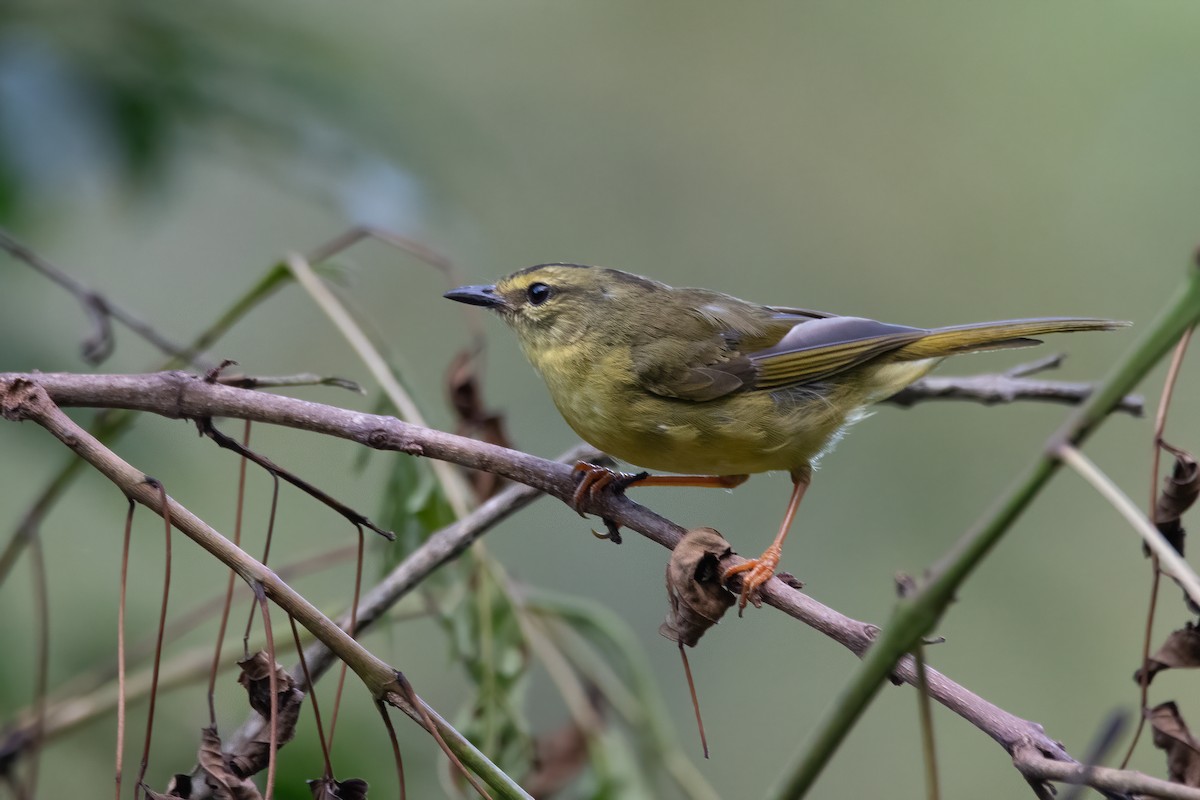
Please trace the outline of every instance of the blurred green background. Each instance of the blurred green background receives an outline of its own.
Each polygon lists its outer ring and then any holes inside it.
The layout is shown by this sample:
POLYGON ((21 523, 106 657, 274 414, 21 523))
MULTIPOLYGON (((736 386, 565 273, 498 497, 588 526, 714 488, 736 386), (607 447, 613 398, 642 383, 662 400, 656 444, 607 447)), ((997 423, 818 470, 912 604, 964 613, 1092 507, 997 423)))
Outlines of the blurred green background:
MULTIPOLYGON (((1200 235, 1200 56, 1195 3, 490 2, 178 4, 112 1, 11 3, 0 20, 0 213, 18 238, 180 341, 200 330, 286 252, 308 250, 354 223, 377 224, 414 237, 453 259, 464 281, 487 282, 520 266, 556 260, 603 264, 754 299, 931 326, 1005 317, 1075 314, 1149 321, 1181 278, 1200 235)), ((1076 476, 1062 474, 967 585, 943 622, 932 665, 1011 712, 1040 722, 1079 757, 1113 708, 1136 714, 1135 684, 1150 574, 1134 536, 1076 476)), ((823 463, 783 559, 816 599, 858 618, 882 623, 893 605, 895 572, 918 573, 945 551, 1035 453, 1065 412, 1051 405, 983 406, 945 403, 876 412, 823 463)), ((723 798, 759 797, 797 750, 856 664, 847 652, 782 615, 768 609, 724 622, 691 654, 714 757, 699 767, 723 798)), ((645 648, 686 751, 700 755, 675 647, 660 637, 665 552, 633 535, 619 548, 592 539, 589 522, 546 500, 494 530, 487 546, 516 579, 600 601, 623 617, 645 648)), ((99 476, 82 478, 44 527, 51 584, 53 684, 112 660, 123 497, 99 476)), ((406 255, 372 242, 343 256, 350 298, 389 345, 434 425, 452 425, 442 397, 444 366, 468 340, 462 310, 438 298, 448 280, 406 255)), ((819 798, 924 797, 914 691, 888 687, 838 754, 812 795, 819 798)), ((212 351, 259 375, 311 371, 371 380, 311 301, 293 286, 264 306, 212 351)), ((85 370, 76 346, 88 327, 73 299, 7 257, 0 261, 0 370, 85 370)), ((235 463, 181 423, 147 418, 116 449, 220 529, 231 526, 235 463)), ((746 555, 767 544, 787 500, 787 477, 770 474, 732 492, 647 490, 636 498, 682 524, 716 526, 746 555)), ((487 400, 504 411, 516 446, 551 456, 575 441, 506 330, 488 319, 487 400)), ((360 474, 353 446, 260 426, 253 436, 261 450, 369 514, 382 505, 383 457, 360 474)), ((963 721, 938 709, 935 720, 945 797, 1006 798, 1030 795, 1002 749, 963 721)), ((369 638, 436 708, 453 715, 465 689, 439 629, 418 619, 369 638)), ((93 796, 111 786, 113 720, 110 716, 54 743, 45 754, 40 797, 93 796)), ((29 575, 22 569, 0 589, 0 701, 6 714, 30 700, 33 635, 29 575)), ((10 529, 35 491, 67 458, 39 429, 0 426, 3 523, 10 529)), ((334 758, 340 775, 362 775, 382 797, 394 792, 387 746, 368 699, 353 690, 334 758)), ((165 699, 149 779, 158 788, 188 766, 205 707, 202 686, 165 699)), ((1140 503, 1148 494, 1149 421, 1124 417, 1111 420, 1087 450, 1140 503)), ((277 544, 282 562, 353 540, 342 522, 285 489, 277 544)), ((162 531, 146 514, 137 521, 132 631, 147 636, 156 613, 162 531)), ((1137 331, 1054 340, 1036 355, 1069 349, 1063 379, 1098 379, 1137 331)), ((401 721, 411 797, 441 796, 435 747, 401 721)), ((182 612, 225 580, 209 561, 187 552, 171 603, 182 612)), ((309 729, 283 756, 291 771, 279 797, 303 797, 320 761, 309 729)), ((314 600, 338 609, 349 595, 349 565, 296 582, 314 600)), ((1185 371, 1169 439, 1195 448, 1195 369, 1185 371)), ((148 346, 124 331, 103 371, 144 371, 157 360, 148 346)), ((528 711, 539 729, 561 725, 566 712, 543 676, 535 675, 528 711)), ((1019 352, 958 360, 941 374, 1003 370, 1033 356, 1019 352)), ((259 535, 270 482, 255 474, 248 514, 259 535)), ((1168 673, 1152 686, 1151 702, 1175 698, 1195 685, 1168 673)), ((1167 590, 1155 638, 1182 623, 1176 590, 1167 590)), ((375 400, 316 388, 300 396, 370 409, 375 400)), ((1165 759, 1145 740, 1133 766, 1163 776, 1165 759)), ((226 683, 222 729, 240 723, 238 690, 226 683)), ((1200 707, 1182 699, 1182 714, 1200 720, 1200 707)), ((1144 387, 1155 402, 1162 369, 1144 387)))

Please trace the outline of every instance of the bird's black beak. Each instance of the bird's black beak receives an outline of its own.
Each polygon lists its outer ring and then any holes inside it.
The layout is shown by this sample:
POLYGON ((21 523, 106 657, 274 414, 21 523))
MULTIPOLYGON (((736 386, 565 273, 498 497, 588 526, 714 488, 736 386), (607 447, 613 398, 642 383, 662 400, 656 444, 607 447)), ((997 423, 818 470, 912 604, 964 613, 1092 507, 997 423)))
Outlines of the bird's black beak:
POLYGON ((490 308, 497 308, 505 305, 505 300, 496 294, 494 285, 480 285, 476 286, 465 286, 457 288, 445 293, 444 297, 458 302, 490 308))

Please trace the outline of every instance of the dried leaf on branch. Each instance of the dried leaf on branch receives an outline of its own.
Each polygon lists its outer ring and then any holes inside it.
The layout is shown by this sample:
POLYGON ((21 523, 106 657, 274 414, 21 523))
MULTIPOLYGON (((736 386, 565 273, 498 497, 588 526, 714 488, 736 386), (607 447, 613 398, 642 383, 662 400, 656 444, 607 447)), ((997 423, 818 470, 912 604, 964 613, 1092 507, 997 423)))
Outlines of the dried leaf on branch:
POLYGON ((674 549, 666 571, 666 581, 670 607, 667 618, 659 628, 660 635, 693 648, 707 630, 718 622, 721 616, 733 605, 736 597, 722 586, 719 562, 731 553, 729 543, 713 528, 698 528, 689 531, 674 549))
POLYGON ((1172 449, 1175 459, 1172 473, 1164 479, 1162 491, 1157 500, 1154 521, 1159 530, 1177 552, 1183 554, 1186 533, 1179 519, 1195 502, 1200 495, 1200 466, 1192 455, 1184 451, 1172 449))
MULTIPOLYGON (((447 371, 446 378, 448 399, 457 419, 456 432, 488 443, 511 448, 512 446, 504 427, 504 415, 485 407, 478 367, 480 350, 476 347, 459 352, 452 361, 447 371)), ((472 487, 479 502, 488 499, 502 486, 503 480, 494 473, 474 470, 469 473, 472 487)))
POLYGON ((321 779, 309 781, 308 784, 314 800, 367 800, 368 783, 361 779, 354 778, 343 781, 338 781, 331 778, 321 778, 321 779))
MULTIPOLYGON (((280 748, 294 737, 304 694, 295 684, 290 674, 277 663, 271 664, 265 652, 260 651, 238 663, 242 670, 237 681, 246 688, 251 707, 265 719, 270 721, 271 709, 270 676, 272 668, 275 673, 278 713, 276 743, 280 748)), ((230 764, 239 775, 252 775, 266 768, 270 754, 270 726, 264 726, 259 731, 252 743, 230 764)))
POLYGON ((1153 730, 1153 745, 1167 752, 1168 780, 1195 788, 1200 788, 1200 741, 1191 735, 1174 702, 1167 702, 1155 707, 1148 712, 1148 718, 1153 730))
POLYGON ((1144 681, 1147 686, 1159 672, 1169 669, 1192 668, 1200 667, 1200 628, 1189 622, 1182 628, 1171 632, 1160 648, 1148 658, 1146 669, 1138 669, 1134 676, 1135 681, 1140 684, 1144 681))

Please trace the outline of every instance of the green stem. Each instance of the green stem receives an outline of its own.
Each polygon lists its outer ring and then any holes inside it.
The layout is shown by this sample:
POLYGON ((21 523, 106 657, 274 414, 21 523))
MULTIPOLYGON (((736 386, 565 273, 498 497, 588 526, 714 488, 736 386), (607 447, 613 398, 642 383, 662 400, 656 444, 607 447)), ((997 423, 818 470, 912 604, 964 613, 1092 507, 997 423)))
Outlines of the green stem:
POLYGON ((449 747, 466 767, 483 781, 495 793, 495 797, 504 800, 532 800, 531 796, 511 777, 496 765, 463 735, 447 722, 430 707, 426 705, 425 711, 430 714, 442 737, 449 747))
POLYGON ((931 577, 917 593, 900 601, 887 625, 793 764, 767 795, 770 799, 803 798, 898 662, 932 630, 961 585, 1045 485, 1061 464, 1055 454, 1060 443, 1080 444, 1096 429, 1121 398, 1136 386, 1187 330, 1200 321, 1200 270, 1194 267, 1173 300, 1082 406, 1072 413, 1050 440, 1046 448, 1002 499, 931 569, 931 577))

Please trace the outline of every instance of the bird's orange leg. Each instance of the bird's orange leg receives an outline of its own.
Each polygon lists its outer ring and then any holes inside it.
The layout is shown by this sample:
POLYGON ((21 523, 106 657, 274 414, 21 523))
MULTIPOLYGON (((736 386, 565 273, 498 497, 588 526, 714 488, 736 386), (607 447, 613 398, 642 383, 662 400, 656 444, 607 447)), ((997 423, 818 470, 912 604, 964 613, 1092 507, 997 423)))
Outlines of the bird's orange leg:
POLYGON ((578 484, 571 499, 577 511, 582 507, 584 500, 593 498, 601 491, 611 486, 615 491, 620 492, 633 485, 644 486, 684 486, 714 488, 733 488, 746 481, 749 476, 745 474, 734 475, 651 475, 645 472, 637 473, 623 473, 582 461, 574 465, 574 471, 579 474, 578 484))
POLYGON ((780 561, 783 543, 787 535, 799 505, 810 483, 811 476, 807 471, 803 473, 793 473, 794 488, 783 522, 775 539, 759 558, 749 560, 726 571, 721 580, 726 583, 732 576, 745 572, 750 573, 743 576, 739 602, 739 616, 749 601, 757 607, 761 604, 758 595, 760 588, 774 575, 780 561))

